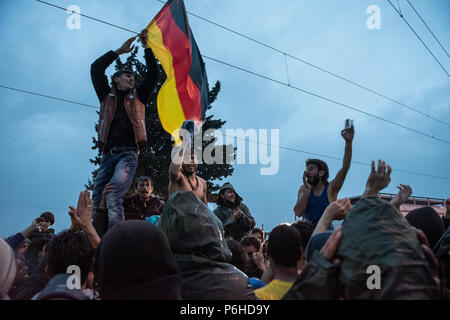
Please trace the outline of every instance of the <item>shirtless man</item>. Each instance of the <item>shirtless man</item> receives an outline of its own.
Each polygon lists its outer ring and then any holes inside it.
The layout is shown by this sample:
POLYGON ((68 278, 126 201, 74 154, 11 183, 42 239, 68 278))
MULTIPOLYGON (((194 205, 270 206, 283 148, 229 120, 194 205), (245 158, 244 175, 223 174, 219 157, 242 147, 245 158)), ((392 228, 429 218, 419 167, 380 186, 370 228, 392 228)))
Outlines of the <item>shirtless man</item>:
POLYGON ((205 180, 199 177, 195 173, 198 165, 198 161, 192 148, 190 152, 185 153, 187 144, 182 144, 179 146, 174 146, 172 154, 174 155, 169 170, 169 197, 174 193, 178 191, 191 191, 207 205, 207 186, 205 180))

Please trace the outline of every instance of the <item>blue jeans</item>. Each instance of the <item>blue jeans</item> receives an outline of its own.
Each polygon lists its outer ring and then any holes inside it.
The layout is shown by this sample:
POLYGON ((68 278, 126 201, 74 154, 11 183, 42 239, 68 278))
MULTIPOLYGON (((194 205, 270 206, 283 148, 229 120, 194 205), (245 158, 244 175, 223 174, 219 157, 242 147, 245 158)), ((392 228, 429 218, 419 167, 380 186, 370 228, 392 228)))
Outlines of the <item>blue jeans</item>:
POLYGON ((104 154, 102 157, 99 170, 94 182, 94 188, 92 196, 93 202, 93 223, 100 237, 110 228, 115 224, 124 220, 123 198, 130 188, 138 163, 138 156, 136 151, 126 151, 115 154, 104 154), (110 182, 114 183, 113 191, 106 195, 106 202, 107 214, 98 210, 105 185, 110 182))

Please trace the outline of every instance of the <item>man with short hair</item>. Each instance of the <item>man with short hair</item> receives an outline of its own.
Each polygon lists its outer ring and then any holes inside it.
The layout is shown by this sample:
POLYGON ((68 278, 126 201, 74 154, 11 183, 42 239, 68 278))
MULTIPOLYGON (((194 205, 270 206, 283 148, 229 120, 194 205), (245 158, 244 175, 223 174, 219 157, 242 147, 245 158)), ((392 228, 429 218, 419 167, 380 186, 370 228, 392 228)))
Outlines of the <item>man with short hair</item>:
POLYGON ((264 257, 261 251, 261 244, 255 236, 251 235, 247 235, 242 238, 240 242, 244 249, 245 254, 249 257, 246 270, 248 276, 251 277, 261 278, 265 269, 264 257))
POLYGON ((256 253, 260 252, 261 247, 261 243, 260 242, 256 237, 252 235, 248 235, 248 236, 243 237, 240 242, 242 245, 244 249, 245 254, 250 258, 252 258, 253 254, 256 253))
POLYGON ((306 169, 303 174, 303 183, 298 192, 297 202, 294 207, 294 212, 297 217, 302 217, 316 226, 325 209, 330 203, 336 200, 339 192, 343 185, 345 178, 350 167, 352 155, 352 143, 354 136, 354 127, 342 129, 341 134, 345 141, 345 150, 342 168, 338 172, 332 181, 328 183, 329 172, 327 164, 323 161, 318 159, 306 159, 306 169))
POLYGON ((125 198, 123 204, 124 210, 125 220, 145 220, 145 219, 155 215, 161 215, 164 207, 164 201, 158 196, 153 194, 153 182, 151 178, 146 176, 142 176, 137 179, 136 184, 136 193, 132 196, 125 198))
MULTIPOLYGON (((80 288, 73 289, 65 288, 60 288, 59 291, 68 289, 67 293, 83 293, 79 290, 85 289, 89 273, 91 273, 94 254, 94 249, 86 233, 79 230, 72 229, 65 230, 56 235, 48 245, 46 255, 45 266, 42 270, 37 270, 32 276, 36 279, 42 280, 40 286, 35 285, 32 289, 35 293, 32 300, 39 300, 43 298, 44 293, 43 289, 53 277, 63 274, 67 275, 69 266, 76 266, 80 269, 79 282, 80 288)), ((31 279, 25 281, 21 288, 22 289, 27 286, 27 282, 32 284, 31 279)), ((85 295, 92 292, 88 291, 83 294, 85 295)), ((88 296, 84 296, 84 299, 88 299, 88 296)))
POLYGON ((254 227, 250 232, 250 234, 254 236, 258 239, 261 244, 264 242, 265 238, 264 231, 260 228, 254 227))
POLYGON ((93 216, 95 229, 100 237, 113 225, 124 220, 123 198, 130 188, 138 163, 138 154, 146 149, 147 141, 145 118, 145 106, 153 91, 157 82, 159 74, 156 59, 147 42, 148 38, 147 30, 143 30, 139 36, 139 41, 143 44, 147 69, 147 73, 140 86, 136 89, 134 73, 130 70, 118 70, 112 77, 112 85, 109 86, 105 71, 108 66, 122 54, 131 52, 135 46, 131 46, 136 36, 129 39, 117 50, 108 52, 94 62, 91 66, 91 76, 93 85, 101 105, 98 128, 98 146, 103 155, 97 177, 94 182, 93 198, 93 216), (106 195, 106 210, 99 209, 103 190, 105 186, 110 181, 113 185, 113 190, 106 195))
POLYGON ((297 269, 297 263, 300 261, 302 253, 301 242, 301 237, 298 231, 294 227, 287 225, 279 225, 270 232, 268 243, 267 252, 272 270, 273 280, 262 288, 255 290, 256 297, 262 300, 281 300, 285 294, 289 291, 298 276, 297 269))
POLYGON ((297 270, 302 270, 304 267, 306 263, 306 250, 311 237, 314 231, 315 230, 313 224, 306 220, 298 220, 291 224, 291 226, 295 228, 299 231, 301 238, 302 255, 300 261, 297 266, 297 270))

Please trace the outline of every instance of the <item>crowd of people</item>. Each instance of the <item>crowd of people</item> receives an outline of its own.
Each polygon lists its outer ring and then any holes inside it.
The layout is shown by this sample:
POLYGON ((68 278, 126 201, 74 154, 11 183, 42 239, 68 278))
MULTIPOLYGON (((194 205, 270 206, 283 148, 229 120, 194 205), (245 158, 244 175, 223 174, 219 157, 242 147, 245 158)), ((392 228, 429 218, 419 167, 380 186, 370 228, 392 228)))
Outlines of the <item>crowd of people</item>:
MULTIPOLYGON (((255 227, 255 219, 232 184, 226 182, 220 190, 216 208, 213 212, 192 190, 178 190, 172 193, 166 202, 152 193, 153 183, 149 177, 136 178, 135 194, 124 199, 124 220, 109 227, 101 238, 94 226, 92 216, 93 201, 88 191, 81 192, 77 206, 70 206, 71 227, 56 234, 50 227, 56 220, 52 213, 44 212, 22 231, 0 241, 0 283, 2 299, 28 300, 67 299, 86 300, 107 299, 202 300, 258 300, 351 299, 449 299, 450 259, 450 199, 445 200, 446 214, 442 217, 431 207, 424 207, 410 211, 405 217, 400 213, 399 207, 409 196, 412 190, 409 186, 400 186, 397 195, 390 203, 380 199, 377 194, 390 183, 391 168, 380 160, 377 167, 374 161, 361 198, 352 206, 349 199, 337 199, 326 206, 315 224, 307 219, 277 225, 267 236, 264 230, 255 227), (69 287, 72 266, 79 268, 78 288, 69 287), (379 268, 378 280, 368 269, 372 266, 379 268), (344 221, 333 231, 332 221, 344 221)), ((102 202, 108 192, 106 187, 102 202)))
POLYGON ((404 218, 399 209, 412 193, 411 186, 400 184, 398 193, 389 203, 380 199, 379 192, 390 184, 392 168, 383 161, 373 162, 361 198, 352 205, 350 200, 337 197, 350 168, 354 130, 352 124, 340 132, 345 141, 345 152, 342 167, 330 183, 328 165, 320 159, 308 159, 294 209, 295 215, 301 219, 291 223, 281 223, 266 234, 262 228, 257 228, 255 218, 237 190, 230 182, 224 183, 219 192, 216 210, 209 209, 206 181, 196 175, 197 158, 184 144, 174 146, 169 171, 168 200, 153 194, 154 184, 150 177, 135 177, 138 157, 146 142, 145 105, 156 82, 155 59, 147 43, 145 30, 138 36, 144 47, 148 72, 140 87, 135 88, 132 70, 120 70, 113 75, 110 87, 104 70, 121 54, 130 52, 135 37, 128 40, 116 51, 109 51, 91 65, 92 80, 101 105, 98 141, 103 155, 92 195, 86 190, 80 193, 77 205, 69 207, 70 228, 57 233, 49 227, 55 223, 55 216, 50 212, 44 212, 22 231, 0 241, 0 299, 29 300, 69 299, 78 300, 115 300, 140 299, 163 300, 255 300, 358 299, 450 299, 450 199, 445 200, 446 212, 442 218, 431 206, 410 211, 404 218), (135 194, 125 197, 134 182, 135 194), (333 227, 333 221, 341 221, 339 228, 333 227))

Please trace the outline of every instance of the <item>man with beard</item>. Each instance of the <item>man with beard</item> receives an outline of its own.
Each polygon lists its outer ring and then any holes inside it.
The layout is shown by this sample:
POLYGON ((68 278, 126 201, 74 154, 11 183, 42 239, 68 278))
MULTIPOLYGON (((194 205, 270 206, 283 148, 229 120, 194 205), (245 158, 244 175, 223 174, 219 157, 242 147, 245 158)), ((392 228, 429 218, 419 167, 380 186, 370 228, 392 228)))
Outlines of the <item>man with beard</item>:
POLYGON ((237 193, 231 183, 227 182, 220 189, 217 203, 218 207, 214 210, 214 214, 220 219, 224 227, 225 232, 225 236, 228 240, 230 238, 239 241, 255 226, 255 221, 246 205, 241 201, 243 200, 237 193))
POLYGON ((341 134, 345 141, 345 152, 342 167, 332 181, 328 183, 329 172, 327 164, 323 161, 318 159, 306 159, 306 169, 303 174, 303 184, 299 190, 296 204, 294 208, 295 216, 302 217, 316 226, 326 207, 337 199, 338 194, 343 185, 345 178, 350 167, 352 155, 352 143, 354 136, 354 127, 342 129, 341 134))
POLYGON ((191 191, 207 205, 207 186, 205 180, 199 177, 195 174, 198 164, 198 162, 194 150, 189 148, 186 154, 186 148, 187 144, 182 144, 178 146, 174 146, 172 152, 173 156, 171 164, 169 168, 169 197, 174 193, 178 191, 191 191))
POLYGON ((161 215, 164 207, 164 201, 160 197, 153 194, 153 182, 151 178, 146 176, 142 176, 137 179, 136 184, 136 194, 125 198, 123 202, 125 220, 143 220, 149 217, 156 215, 161 215))

